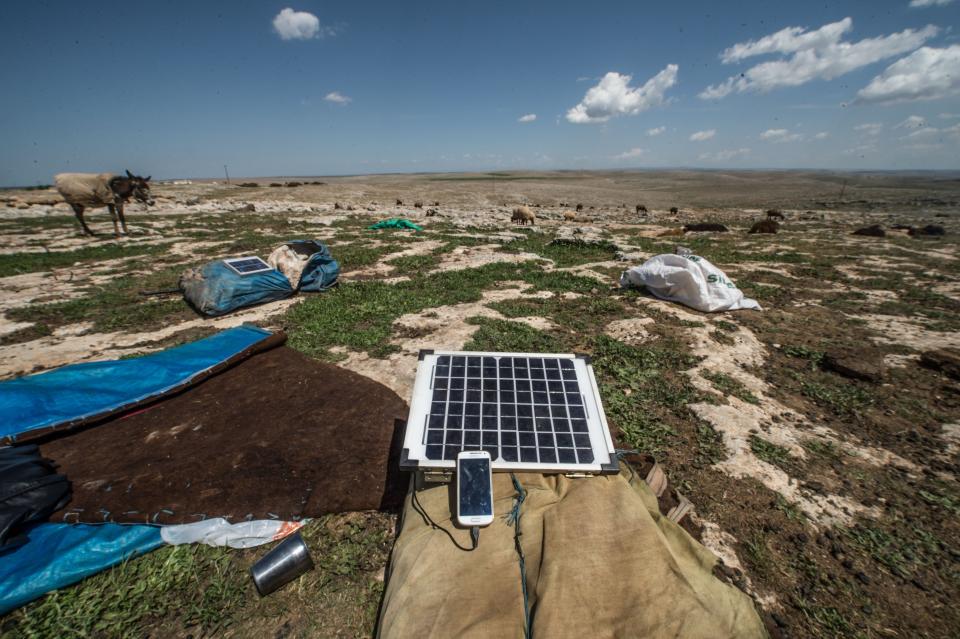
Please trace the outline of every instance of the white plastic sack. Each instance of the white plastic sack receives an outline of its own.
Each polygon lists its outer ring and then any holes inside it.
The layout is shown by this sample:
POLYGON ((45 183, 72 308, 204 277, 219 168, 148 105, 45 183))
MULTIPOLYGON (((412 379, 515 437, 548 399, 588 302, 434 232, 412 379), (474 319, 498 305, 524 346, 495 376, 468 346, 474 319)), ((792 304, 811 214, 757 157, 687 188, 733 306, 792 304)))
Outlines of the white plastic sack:
POLYGON ((627 269, 621 276, 620 283, 622 287, 643 285, 655 296, 662 299, 679 302, 700 311, 711 312, 744 309, 762 309, 755 300, 746 297, 723 272, 704 258, 695 255, 685 256, 669 254, 661 254, 650 259, 640 266, 627 269))
POLYGON ((166 544, 177 545, 191 543, 202 543, 212 546, 228 546, 234 548, 250 548, 281 539, 301 528, 304 522, 298 522, 274 520, 256 520, 230 524, 225 518, 212 518, 189 524, 163 526, 161 530, 161 537, 166 544))
POLYGON ((302 273, 310 257, 310 254, 303 254, 299 253, 289 246, 285 244, 272 251, 266 260, 269 265, 284 274, 290 282, 295 288, 300 281, 302 273))

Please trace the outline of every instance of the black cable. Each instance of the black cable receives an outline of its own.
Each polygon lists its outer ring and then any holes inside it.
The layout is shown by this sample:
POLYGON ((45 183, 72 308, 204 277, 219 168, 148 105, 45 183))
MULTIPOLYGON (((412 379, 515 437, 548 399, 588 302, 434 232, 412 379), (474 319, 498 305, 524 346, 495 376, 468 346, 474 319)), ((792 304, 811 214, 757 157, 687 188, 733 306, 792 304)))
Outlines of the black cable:
POLYGON ((473 546, 470 549, 460 545, 453 536, 451 532, 438 524, 428 515, 418 499, 418 492, 414 486, 412 500, 412 504, 414 508, 423 519, 425 524, 436 530, 440 530, 446 534, 457 548, 463 551, 468 552, 475 550, 478 546, 479 542, 479 527, 475 526, 471 528, 470 534, 473 546))

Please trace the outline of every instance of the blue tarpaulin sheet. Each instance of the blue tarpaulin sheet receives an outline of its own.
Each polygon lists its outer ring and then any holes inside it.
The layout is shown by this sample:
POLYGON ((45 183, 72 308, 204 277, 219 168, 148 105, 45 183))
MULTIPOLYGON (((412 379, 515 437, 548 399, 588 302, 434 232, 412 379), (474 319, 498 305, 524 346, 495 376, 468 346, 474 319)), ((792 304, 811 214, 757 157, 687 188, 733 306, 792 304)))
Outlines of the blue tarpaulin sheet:
POLYGON ((196 376, 227 360, 272 335, 269 331, 253 326, 244 325, 226 330, 207 338, 163 351, 135 358, 70 365, 51 371, 0 382, 0 437, 13 437, 24 432, 78 421, 109 413, 165 393, 187 383, 196 376))
POLYGON ((132 557, 146 553, 162 545, 160 527, 147 525, 90 524, 64 524, 44 523, 36 526, 27 532, 30 541, 0 556, 0 616, 52 590, 64 587, 132 557))

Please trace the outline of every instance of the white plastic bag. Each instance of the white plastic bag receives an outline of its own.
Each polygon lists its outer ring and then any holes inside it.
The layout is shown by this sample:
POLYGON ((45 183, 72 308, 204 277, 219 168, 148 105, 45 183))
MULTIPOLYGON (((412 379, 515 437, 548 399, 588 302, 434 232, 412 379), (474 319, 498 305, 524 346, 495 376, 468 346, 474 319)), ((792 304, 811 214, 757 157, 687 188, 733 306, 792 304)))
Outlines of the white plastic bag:
POLYGON ((694 255, 684 256, 669 254, 661 254, 650 259, 640 266, 627 269, 621 276, 620 283, 622 287, 644 286, 655 296, 662 299, 679 302, 700 311, 709 312, 744 309, 762 309, 755 300, 746 297, 723 272, 704 258, 694 255))
POLYGON ((202 543, 212 546, 228 546, 234 548, 250 548, 283 538, 302 527, 303 521, 296 522, 275 520, 256 520, 230 524, 225 518, 212 518, 189 524, 163 526, 161 530, 161 537, 166 544, 177 545, 191 543, 202 543))

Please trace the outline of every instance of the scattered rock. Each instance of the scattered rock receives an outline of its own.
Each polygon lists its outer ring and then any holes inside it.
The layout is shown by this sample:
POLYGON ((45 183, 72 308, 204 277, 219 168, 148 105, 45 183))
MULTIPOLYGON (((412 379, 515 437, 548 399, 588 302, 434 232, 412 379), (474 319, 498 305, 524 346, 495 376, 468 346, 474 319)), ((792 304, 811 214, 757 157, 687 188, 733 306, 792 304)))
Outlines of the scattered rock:
POLYGON ((431 208, 426 211, 425 216, 428 217, 433 217, 437 215, 438 213, 435 209, 431 208))
POLYGON ((839 350, 826 353, 823 358, 822 363, 823 367, 845 377, 875 383, 882 379, 885 368, 881 354, 868 350, 851 350, 839 350))
POLYGON ((729 230, 725 225, 716 223, 695 223, 683 227, 684 232, 728 232, 729 230))
POLYGON ((782 212, 778 209, 770 209, 766 211, 767 219, 772 219, 777 218, 784 221, 785 218, 782 212))
POLYGON ((858 229, 851 234, 854 235, 876 237, 885 237, 886 234, 883 228, 878 223, 870 226, 858 229))
POLYGON ((920 357, 920 364, 931 369, 939 371, 955 379, 960 379, 960 350, 951 348, 942 348, 944 349, 932 350, 923 352, 920 357))
POLYGON ((241 213, 254 212, 256 211, 256 206, 252 203, 247 203, 247 204, 235 210, 235 212, 241 213))
POLYGON ((937 225, 927 225, 921 228, 912 228, 907 232, 911 236, 917 237, 924 236, 943 236, 945 233, 944 227, 937 225))
POLYGON ((237 186, 241 187, 248 188, 255 188, 259 187, 259 184, 254 182, 243 182, 245 183, 241 183, 237 186))
POLYGON ((780 227, 779 223, 772 219, 765 219, 755 223, 749 231, 749 234, 763 233, 772 234, 778 233, 780 227))

